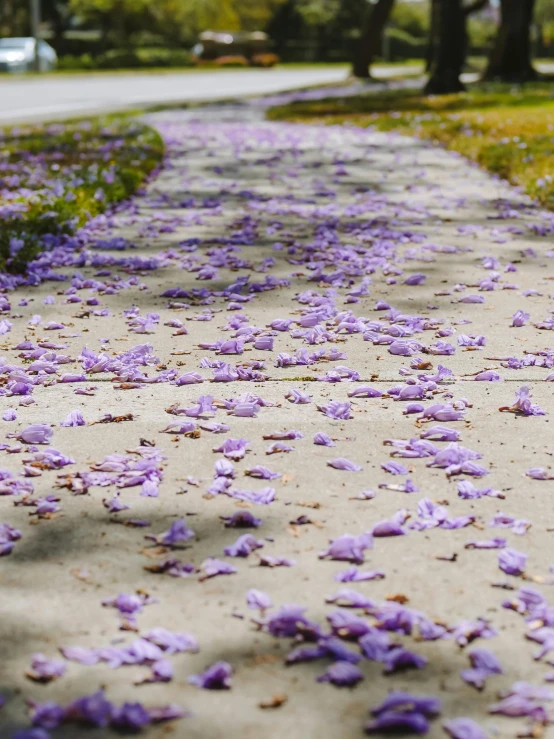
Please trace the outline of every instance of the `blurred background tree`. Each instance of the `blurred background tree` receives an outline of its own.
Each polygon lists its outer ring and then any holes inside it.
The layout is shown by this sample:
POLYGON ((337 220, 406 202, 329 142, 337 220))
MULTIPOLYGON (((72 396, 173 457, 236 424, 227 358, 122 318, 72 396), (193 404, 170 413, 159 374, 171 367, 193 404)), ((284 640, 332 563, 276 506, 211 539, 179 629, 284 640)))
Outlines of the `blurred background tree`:
MULTIPOLYGON (((435 63, 441 34, 437 25, 439 11, 457 15, 454 0, 41 0, 44 33, 62 58, 61 67, 180 66, 190 63, 189 51, 203 30, 266 31, 273 40, 275 52, 285 61, 328 62, 355 62, 355 74, 367 78, 372 61, 427 61, 429 66, 435 63)), ((478 5, 478 11, 467 16, 459 30, 464 59, 468 56, 481 67, 490 55, 487 74, 490 78, 520 81, 534 76, 530 59, 532 55, 554 56, 554 0, 459 0, 464 9, 478 5)), ((0 0, 0 34, 6 36, 29 35, 28 0, 0 0)), ((445 23, 443 33, 455 34, 445 23)))

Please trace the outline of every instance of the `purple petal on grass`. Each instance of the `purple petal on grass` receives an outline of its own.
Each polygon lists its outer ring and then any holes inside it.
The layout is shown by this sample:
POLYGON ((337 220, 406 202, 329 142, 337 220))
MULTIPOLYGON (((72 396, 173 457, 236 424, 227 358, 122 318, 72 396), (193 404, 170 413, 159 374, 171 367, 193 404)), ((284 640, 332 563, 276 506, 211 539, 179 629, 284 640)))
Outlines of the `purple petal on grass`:
POLYGON ((317 682, 328 682, 338 687, 353 687, 364 678, 363 674, 357 666, 347 661, 338 661, 328 667, 325 673, 317 677, 317 682))
POLYGON ((12 739, 51 739, 51 735, 46 730, 42 728, 35 727, 28 729, 24 729, 17 731, 12 735, 12 739))

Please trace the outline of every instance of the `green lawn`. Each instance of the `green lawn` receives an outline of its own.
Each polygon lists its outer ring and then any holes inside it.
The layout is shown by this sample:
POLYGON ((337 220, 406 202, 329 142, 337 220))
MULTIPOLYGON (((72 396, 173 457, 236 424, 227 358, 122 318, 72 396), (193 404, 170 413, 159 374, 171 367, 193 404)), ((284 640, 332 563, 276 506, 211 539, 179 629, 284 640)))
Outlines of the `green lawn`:
POLYGON ((394 91, 308 102, 300 102, 269 110, 270 119, 300 122, 317 122, 331 125, 344 123, 419 136, 456 151, 522 188, 549 208, 554 209, 554 97, 551 83, 543 82, 522 88, 494 85, 479 85, 465 93, 446 96, 424 97, 411 91, 394 91))

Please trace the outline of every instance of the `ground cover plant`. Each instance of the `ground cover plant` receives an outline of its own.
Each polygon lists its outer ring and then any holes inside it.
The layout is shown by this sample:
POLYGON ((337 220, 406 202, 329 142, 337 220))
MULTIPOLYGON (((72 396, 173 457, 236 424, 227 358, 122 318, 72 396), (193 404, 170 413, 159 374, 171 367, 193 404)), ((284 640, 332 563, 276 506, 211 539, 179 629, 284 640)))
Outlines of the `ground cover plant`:
POLYGON ((160 163, 163 155, 163 144, 158 132, 134 120, 121 117, 113 119, 60 123, 37 127, 27 126, 4 131, 0 139, 0 269, 18 273, 24 271, 29 261, 45 248, 52 248, 91 218, 103 212, 107 206, 127 198, 135 193, 160 163))

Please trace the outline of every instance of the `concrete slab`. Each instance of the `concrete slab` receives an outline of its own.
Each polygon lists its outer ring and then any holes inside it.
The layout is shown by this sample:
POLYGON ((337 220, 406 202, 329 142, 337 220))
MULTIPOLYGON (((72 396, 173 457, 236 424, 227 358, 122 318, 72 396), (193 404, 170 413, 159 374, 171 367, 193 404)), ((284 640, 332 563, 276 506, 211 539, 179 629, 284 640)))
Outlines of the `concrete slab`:
MULTIPOLYGON (((488 714, 488 706, 518 679, 541 685, 549 664, 532 659, 536 650, 522 616, 501 606, 523 585, 533 586, 549 601, 553 577, 554 481, 530 480, 525 471, 540 466, 552 474, 554 396, 547 366, 505 367, 507 357, 536 357, 546 365, 552 356, 551 333, 532 326, 552 314, 551 217, 513 190, 453 156, 408 139, 345 128, 325 129, 263 123, 259 106, 151 116, 168 141, 168 165, 144 196, 91 232, 85 258, 55 270, 72 278, 83 303, 66 304, 69 282, 47 282, 10 293, 12 330, 1 338, 6 364, 30 368, 17 343, 52 341, 69 359, 31 393, 36 403, 21 407, 19 396, 2 396, 2 409, 15 408, 18 420, 2 422, 5 435, 42 422, 55 427, 51 445, 76 462, 31 478, 35 496, 59 495, 62 511, 42 520, 11 495, 0 498, 0 521, 22 530, 11 555, 0 560, 1 603, 0 690, 8 699, 0 720, 1 739, 27 723, 25 700, 67 702, 104 686, 109 700, 181 704, 195 715, 180 722, 144 729, 146 737, 360 737, 369 710, 394 689, 440 696, 442 715, 432 722, 430 737, 443 736, 442 721, 457 716, 472 716, 491 736, 513 736, 525 722, 488 714), (316 408, 332 400, 349 401, 348 392, 363 382, 385 393, 424 372, 410 369, 410 357, 395 356, 357 334, 335 334, 334 313, 321 322, 332 340, 312 345, 279 331, 272 353, 258 350, 222 357, 232 363, 266 359, 267 382, 211 383, 212 370, 199 367, 202 357, 222 358, 197 344, 230 338, 228 297, 213 296, 213 302, 160 296, 167 288, 222 290, 248 274, 252 283, 272 277, 290 280, 290 285, 258 293, 241 307, 251 326, 262 327, 277 318, 298 320, 307 307, 294 296, 309 289, 334 299, 336 308, 387 326, 374 302, 384 300, 404 314, 416 314, 454 328, 452 357, 421 353, 431 375, 441 362, 453 371, 452 379, 429 390, 424 404, 466 401, 465 420, 445 424, 460 431, 460 444, 481 454, 487 477, 472 480, 478 488, 491 487, 502 496, 465 500, 458 495, 457 476, 427 465, 433 458, 395 459, 408 467, 408 475, 395 476, 381 469, 394 449, 383 441, 419 437, 426 428, 393 397, 351 399, 352 420, 331 420, 316 408), (335 606, 325 601, 344 586, 380 603, 392 598, 451 628, 463 620, 488 619, 498 635, 461 650, 451 638, 427 641, 393 632, 390 637, 429 660, 426 668, 383 676, 383 664, 363 660, 364 681, 351 691, 316 682, 329 660, 284 667, 283 658, 294 645, 292 639, 276 639, 258 629, 244 598, 251 587, 267 592, 275 607, 296 602, 321 626, 335 606), (36 685, 23 675, 36 651, 54 658, 62 645, 96 648, 129 644, 138 634, 120 631, 116 610, 102 607, 102 600, 139 589, 159 600, 138 615, 139 635, 156 626, 196 635, 201 652, 171 656, 175 678, 166 684, 134 685, 150 674, 147 666, 68 665, 66 676, 47 685, 36 685), (84 495, 71 495, 59 473, 87 472, 109 454, 132 454, 143 438, 161 451, 159 497, 142 497, 140 485, 121 489, 120 498, 131 509, 110 515, 101 503, 118 489, 94 486, 84 495), (123 390, 114 371, 90 374, 80 386, 95 385, 94 395, 75 395, 76 384, 55 382, 65 372, 82 372, 82 347, 113 357, 141 343, 150 343, 160 362, 139 369, 151 378, 166 370, 199 371, 204 383, 179 387, 166 381, 123 390), (202 393, 223 401, 249 391, 272 403, 253 418, 239 418, 219 407, 214 420, 230 425, 223 435, 202 430, 198 439, 160 432, 177 417, 165 412, 170 405, 191 408, 202 393), (333 578, 350 564, 318 559, 331 538, 367 532, 405 508, 405 536, 377 538, 360 569, 383 570, 385 579, 342 584, 333 578), (255 505, 223 495, 207 495, 219 454, 211 450, 229 438, 250 440, 247 456, 236 463, 236 489, 276 488, 276 500, 269 505, 255 505), (225 528, 221 518, 246 509, 264 520, 254 534, 265 546, 257 553, 294 558, 295 567, 261 568, 257 554, 233 560, 222 553, 243 531, 225 528), (170 555, 199 567, 208 556, 235 564, 238 573, 201 582, 197 573, 180 579, 144 569, 170 555), (459 671, 469 666, 468 652, 475 646, 492 650, 504 667, 480 693, 461 681, 459 671), (525 578, 505 575, 498 567, 498 551, 466 550, 467 542, 499 537, 528 556, 525 578), (373 281, 358 302, 345 303, 350 286, 307 280, 320 262, 326 274, 358 265, 373 281), (443 506, 449 517, 475 516, 466 528, 411 530, 423 497, 443 506), (203 691, 186 680, 217 660, 229 661, 235 672, 231 691, 203 691), (161 533, 182 516, 196 533, 181 551, 157 553, 144 535, 161 533), (346 359, 293 367, 274 367, 276 355, 301 349, 342 351, 346 359), (525 417, 499 411, 525 383, 546 415, 525 417), (303 432, 290 453, 267 455, 267 435, 286 428, 303 432), (134 333, 125 312, 135 305, 160 317, 147 333, 134 333), (339 364, 359 372, 360 381, 335 383, 312 381, 339 364), (530 523, 514 531, 488 525, 499 512, 530 523), (457 346, 460 333, 485 335, 486 346, 471 352, 457 346), (260 464, 283 475, 275 481, 256 481, 242 473, 260 464), (358 473, 334 470, 327 463, 342 456, 363 467, 358 473), (472 382, 472 374, 489 367, 498 371, 504 382, 472 382), (66 429, 59 424, 72 410, 81 410, 87 426, 66 429), (294 406, 284 396, 293 387, 312 396, 312 403, 294 406), (134 415, 132 422, 93 424, 107 412, 134 415), (510 328, 512 314, 519 308, 532 314, 524 328, 510 328), (337 441, 332 449, 313 445, 313 434, 322 430, 337 441), (361 262, 370 246, 382 248, 383 260, 374 266, 361 262), (420 490, 410 494, 378 486, 403 483, 408 476, 420 490), (109 238, 125 239, 123 251, 93 248, 109 238), (258 707, 278 693, 288 698, 278 709, 258 707), (196 280, 197 268, 208 265, 218 271, 209 280, 196 280), (177 336, 166 322, 181 319, 189 334, 177 336), (402 284, 414 272, 428 277, 419 287, 402 284), (481 305, 457 302, 468 293, 485 297, 481 305), (490 278, 496 290, 482 291, 481 280, 490 278), (368 488, 376 492, 372 500, 355 497, 368 488), (122 524, 138 519, 150 522, 146 528, 122 524), (62 321, 63 329, 46 330, 49 321, 62 321), (212 321, 194 320, 211 309, 212 321), (97 297, 100 305, 85 307, 89 297, 97 297), (89 312, 106 308, 108 317, 89 312), (42 323, 28 325, 37 313, 42 323)), ((0 466, 17 476, 33 453, 24 446, 19 453, 3 452, 0 466)), ((437 340, 435 328, 409 336, 427 347, 437 340)), ((74 725, 55 730, 55 736, 76 737, 74 725)), ((351 270, 352 285, 359 287, 363 275, 351 270)))

